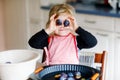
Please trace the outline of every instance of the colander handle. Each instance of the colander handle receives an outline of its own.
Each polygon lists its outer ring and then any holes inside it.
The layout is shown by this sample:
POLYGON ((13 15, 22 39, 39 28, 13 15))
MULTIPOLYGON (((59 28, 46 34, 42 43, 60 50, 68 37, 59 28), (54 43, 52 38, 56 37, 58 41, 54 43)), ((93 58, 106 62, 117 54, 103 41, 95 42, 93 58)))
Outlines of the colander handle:
POLYGON ((99 74, 100 73, 95 73, 91 78, 91 80, 96 80, 98 78, 99 74))
POLYGON ((33 72, 36 74, 37 74, 44 69, 42 66, 38 68, 33 72))

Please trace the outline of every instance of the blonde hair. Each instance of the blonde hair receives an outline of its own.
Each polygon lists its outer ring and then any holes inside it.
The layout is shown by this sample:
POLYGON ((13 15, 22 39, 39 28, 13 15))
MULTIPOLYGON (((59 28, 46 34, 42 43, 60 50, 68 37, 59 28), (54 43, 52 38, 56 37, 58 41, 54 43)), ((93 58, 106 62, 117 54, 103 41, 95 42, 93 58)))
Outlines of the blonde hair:
POLYGON ((55 5, 50 9, 48 22, 47 21, 46 27, 49 25, 50 21, 50 17, 55 14, 58 16, 63 13, 69 14, 75 16, 75 10, 71 5, 67 4, 58 4, 56 5, 55 5))

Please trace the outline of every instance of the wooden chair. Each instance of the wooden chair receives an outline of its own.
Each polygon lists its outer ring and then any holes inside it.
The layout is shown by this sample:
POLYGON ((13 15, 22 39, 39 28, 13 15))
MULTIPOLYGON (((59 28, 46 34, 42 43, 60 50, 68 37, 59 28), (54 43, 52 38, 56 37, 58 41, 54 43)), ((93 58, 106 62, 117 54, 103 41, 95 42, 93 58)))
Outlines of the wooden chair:
POLYGON ((106 57, 106 53, 108 52, 104 51, 101 53, 95 53, 95 63, 99 63, 97 64, 101 63, 101 65, 100 69, 102 74, 99 79, 99 80, 103 80, 104 78, 102 77, 106 74, 103 73, 105 73, 105 69, 106 57))

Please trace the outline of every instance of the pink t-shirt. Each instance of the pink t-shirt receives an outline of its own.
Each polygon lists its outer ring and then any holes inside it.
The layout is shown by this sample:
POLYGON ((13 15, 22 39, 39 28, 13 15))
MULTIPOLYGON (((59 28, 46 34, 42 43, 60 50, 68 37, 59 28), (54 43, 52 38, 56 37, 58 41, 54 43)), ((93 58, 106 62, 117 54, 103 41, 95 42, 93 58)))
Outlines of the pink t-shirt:
POLYGON ((78 55, 78 51, 76 41, 76 37, 74 35, 70 34, 66 36, 54 36, 50 37, 50 41, 48 46, 48 50, 46 47, 45 50, 47 57, 45 62, 47 65, 60 64, 79 64, 78 55))

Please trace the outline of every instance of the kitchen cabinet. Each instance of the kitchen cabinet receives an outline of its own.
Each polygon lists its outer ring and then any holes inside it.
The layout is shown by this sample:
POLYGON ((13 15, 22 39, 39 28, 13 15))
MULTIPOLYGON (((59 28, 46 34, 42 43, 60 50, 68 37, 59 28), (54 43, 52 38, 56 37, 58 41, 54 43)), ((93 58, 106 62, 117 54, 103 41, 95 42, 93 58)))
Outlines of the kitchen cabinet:
POLYGON ((114 74, 114 80, 119 80, 120 74, 120 34, 115 34, 115 55, 114 64, 115 68, 113 69, 115 69, 114 74))
POLYGON ((90 49, 85 49, 82 51, 91 52, 102 52, 103 50, 110 51, 111 49, 111 47, 109 47, 113 45, 113 34, 109 32, 102 31, 96 30, 91 30, 86 28, 86 30, 93 34, 97 39, 98 42, 96 46, 90 49), (103 45, 103 43, 104 43, 104 44, 103 45), (109 44, 110 43, 112 44, 109 44), (109 50, 109 48, 110 48, 110 49, 109 50))
MULTIPOLYGON (((109 32, 111 32, 109 33, 114 32, 114 22, 115 24, 114 19, 113 17, 108 17, 98 16, 86 14, 82 14, 78 13, 76 16, 77 21, 78 25, 79 25, 85 28, 98 31, 102 31, 103 33, 106 32, 104 33, 109 32)), ((102 34, 103 36, 107 36, 107 34, 102 34)), ((97 34, 99 34, 98 32, 97 34)))
POLYGON ((77 14, 76 17, 78 25, 82 27, 93 34, 93 35, 97 38, 98 42, 96 46, 90 49, 84 49, 81 51, 86 52, 102 52, 104 50, 108 52, 106 59, 105 69, 106 67, 104 74, 105 74, 103 80, 113 80, 114 74, 113 75, 114 71, 114 29, 115 21, 113 17, 98 16, 86 14, 77 14), (110 74, 109 72, 110 70, 110 74))
POLYGON ((103 74, 104 74, 104 79, 102 80, 109 80, 107 79, 112 80, 113 79, 113 75, 114 69, 113 71, 114 67, 114 34, 110 32, 101 31, 99 30, 91 30, 86 28, 86 30, 90 32, 97 38, 98 42, 96 46, 92 48, 88 49, 84 49, 80 51, 83 52, 91 52, 95 53, 98 52, 102 52, 103 50, 107 51, 108 54, 107 55, 106 59, 105 70, 103 74), (108 72, 111 71, 111 73, 108 72), (112 66, 109 66, 110 65, 112 66))
POLYGON ((98 16, 86 14, 76 14, 76 17, 78 24, 79 25, 86 28, 97 29, 97 30, 100 29, 98 30, 110 31, 114 31, 114 18, 112 17, 108 17, 98 16))
POLYGON ((120 20, 119 18, 116 18, 115 21, 116 22, 115 25, 115 32, 116 30, 115 37, 115 44, 114 45, 115 49, 115 53, 114 64, 115 68, 113 69, 115 69, 114 74, 114 80, 119 80, 120 74, 120 61, 119 63, 120 59, 120 22, 119 24, 120 20))
POLYGON ((120 33, 120 18, 115 18, 115 32, 120 33))

